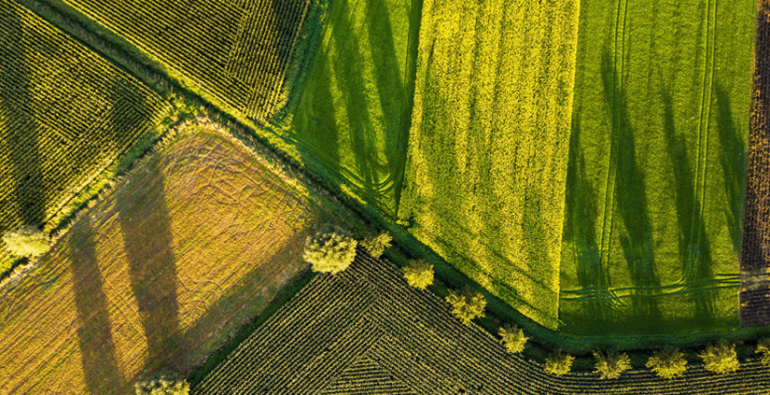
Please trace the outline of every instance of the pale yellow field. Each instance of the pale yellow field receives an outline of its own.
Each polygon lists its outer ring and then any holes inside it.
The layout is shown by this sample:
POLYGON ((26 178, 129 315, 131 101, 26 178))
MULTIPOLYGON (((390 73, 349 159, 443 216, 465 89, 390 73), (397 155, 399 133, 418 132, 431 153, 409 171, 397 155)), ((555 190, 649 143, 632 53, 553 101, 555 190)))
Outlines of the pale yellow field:
POLYGON ((0 290, 0 394, 130 394, 135 379, 163 368, 186 373, 247 319, 261 311, 280 286, 305 267, 301 254, 305 235, 323 214, 310 206, 306 198, 259 163, 243 147, 211 131, 200 131, 178 139, 143 164, 75 222, 71 230, 27 277, 0 290))

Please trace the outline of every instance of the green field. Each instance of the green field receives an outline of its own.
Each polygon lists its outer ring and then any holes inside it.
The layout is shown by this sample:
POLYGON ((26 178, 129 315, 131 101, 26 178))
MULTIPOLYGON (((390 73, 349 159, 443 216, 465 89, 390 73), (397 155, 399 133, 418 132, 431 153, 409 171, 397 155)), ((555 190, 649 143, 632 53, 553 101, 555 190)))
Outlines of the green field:
POLYGON ((317 162, 343 179, 349 191, 374 203, 387 214, 395 215, 403 175, 413 92, 414 64, 420 16, 419 1, 409 0, 339 0, 333 2, 327 18, 323 39, 316 54, 294 117, 292 128, 281 133, 296 144, 305 161, 317 162))
POLYGON ((415 224, 409 231, 472 279, 535 321, 551 329, 558 327, 559 271, 565 183, 572 102, 573 75, 577 35, 578 2, 545 3, 480 0, 469 6, 446 0, 426 0, 423 5, 413 117, 409 138, 405 183, 398 216, 415 224))
POLYGON ((747 0, 728 2, 705 1, 685 2, 668 0, 640 2, 586 0, 581 3, 578 49, 561 268, 561 291, 560 314, 565 332, 580 334, 657 333, 738 325, 738 278, 746 147, 750 107, 755 1, 747 0))
POLYGON ((133 1, 129 0, 108 1, 98 0, 63 0, 69 5, 128 41, 150 57, 161 62, 175 78, 217 104, 233 112, 265 123, 286 101, 285 77, 297 37, 308 10, 309 0, 248 0, 206 1, 184 0, 171 2, 164 0, 133 1))
MULTIPOLYGON (((114 66, 28 10, 10 0, 0 0, 0 88, 0 233, 21 225, 45 226, 48 231, 57 224, 49 222, 70 200, 143 135, 157 125, 170 108, 161 98, 134 78, 114 66)), ((5 252, 4 246, 0 245, 0 274, 7 271, 14 259, 5 252)))

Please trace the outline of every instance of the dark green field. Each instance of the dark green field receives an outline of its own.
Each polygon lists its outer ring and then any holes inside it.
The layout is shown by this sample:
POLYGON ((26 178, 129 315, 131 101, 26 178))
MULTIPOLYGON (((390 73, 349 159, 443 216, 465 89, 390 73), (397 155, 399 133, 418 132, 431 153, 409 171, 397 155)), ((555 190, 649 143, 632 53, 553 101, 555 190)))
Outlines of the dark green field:
POLYGON ((738 278, 746 152, 750 102, 755 1, 718 2, 712 1, 685 2, 665 0, 640 3, 586 0, 582 2, 568 173, 564 239, 561 264, 560 318, 565 332, 584 334, 637 333, 667 333, 738 325, 738 278))

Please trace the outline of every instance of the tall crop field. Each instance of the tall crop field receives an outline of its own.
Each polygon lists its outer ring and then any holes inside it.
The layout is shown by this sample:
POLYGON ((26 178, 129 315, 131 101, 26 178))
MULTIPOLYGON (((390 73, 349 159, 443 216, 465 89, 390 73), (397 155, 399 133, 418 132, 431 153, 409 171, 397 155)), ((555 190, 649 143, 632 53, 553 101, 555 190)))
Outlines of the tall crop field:
POLYGON ((756 7, 754 0, 723 2, 709 0, 684 2, 667 0, 645 2, 584 0, 581 5, 576 75, 561 270, 561 293, 560 314, 566 332, 585 334, 631 333, 670 333, 681 330, 717 328, 738 325, 738 282, 742 211, 751 89, 753 38, 756 7))
POLYGON ((141 162, 124 180, 79 217, 58 244, 26 277, 0 288, 0 394, 133 394, 133 382, 162 368, 186 374, 225 341, 242 324, 263 310, 282 286, 307 265, 301 258, 304 240, 312 226, 325 219, 326 212, 307 198, 308 193, 278 177, 238 144, 209 128, 179 136, 161 151, 141 162))
MULTIPOLYGON (((169 109, 168 104, 133 77, 128 75, 14 1, 0 0, 0 233, 21 225, 42 226, 74 196, 144 134, 155 126, 169 109)), ((7 255, 0 241, 0 274, 6 271, 14 258, 7 255)))
POLYGON ((558 326, 559 272, 565 183, 572 103, 572 92, 579 9, 577 1, 547 2, 489 0, 466 2, 443 0, 426 0, 423 5, 413 116, 409 139, 405 181, 398 216, 413 223, 412 233, 468 276, 536 322, 554 330, 558 326))
POLYGON ((414 83, 414 70, 420 19, 420 0, 334 0, 326 22, 324 37, 316 55, 294 117, 292 127, 283 134, 296 143, 304 161, 318 161, 322 166, 340 177, 350 191, 376 205, 387 214, 394 216, 403 176, 414 83))
POLYGON ((266 121, 286 102, 285 79, 295 42, 308 10, 309 0, 183 0, 179 1, 157 0, 142 1, 124 0, 109 1, 97 0, 63 0, 68 4, 125 39, 184 78, 192 81, 193 87, 217 100, 218 104, 260 122, 266 121))

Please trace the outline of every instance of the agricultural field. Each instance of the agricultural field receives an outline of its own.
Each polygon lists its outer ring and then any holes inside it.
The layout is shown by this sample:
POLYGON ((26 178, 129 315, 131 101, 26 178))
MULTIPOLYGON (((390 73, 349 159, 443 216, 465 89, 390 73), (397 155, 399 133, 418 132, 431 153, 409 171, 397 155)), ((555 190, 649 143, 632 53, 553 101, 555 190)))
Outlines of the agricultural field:
POLYGON ((770 301, 766 296, 770 290, 770 279, 768 275, 770 264, 770 129, 768 113, 770 109, 770 2, 763 0, 760 5, 756 21, 755 56, 750 137, 744 212, 743 235, 741 254, 741 270, 740 317, 742 326, 759 326, 770 325, 770 301))
POLYGON ((738 373, 720 377, 704 370, 702 366, 692 366, 682 378, 671 380, 659 379, 647 370, 631 370, 616 380, 602 380, 594 373, 573 373, 559 377, 546 374, 541 365, 515 354, 508 354, 498 340, 476 325, 465 326, 450 314, 448 305, 432 294, 408 286, 399 267, 385 260, 374 260, 360 249, 357 259, 347 271, 334 275, 320 275, 313 280, 239 346, 227 359, 191 391, 192 395, 257 394, 323 394, 327 395, 416 394, 594 394, 763 394, 770 383, 767 368, 756 362, 745 362, 738 373))
POLYGON ((279 289, 308 265, 301 258, 304 239, 313 225, 330 219, 328 212, 309 199, 306 191, 292 186, 260 163, 249 151, 208 124, 189 126, 156 154, 145 159, 119 183, 76 220, 69 231, 27 276, 0 289, 0 360, 10 362, 0 364, 0 394, 51 394, 55 393, 128 394, 136 380, 163 368, 186 374, 226 340, 241 325, 263 310, 279 289))
MULTIPOLYGON (((51 226, 49 220, 108 166, 147 132, 154 128, 170 110, 170 106, 136 79, 117 68, 39 17, 11 0, 0 0, 0 132, 0 233, 22 225, 51 226)), ((16 258, 6 253, 4 245, 0 241, 0 274, 5 273, 16 258)))
POLYGON ((738 326, 742 209, 743 205, 750 103, 754 28, 756 5, 753 0, 727 2, 705 1, 685 2, 675 1, 637 2, 584 0, 581 7, 569 160, 561 267, 559 315, 564 324, 560 330, 574 334, 667 333, 738 326))
POLYGON ((546 2, 482 0, 470 6, 450 0, 426 0, 423 4, 413 113, 404 185, 397 217, 413 223, 410 232, 469 277, 536 322, 551 329, 558 327, 559 283, 565 183, 570 131, 573 80, 579 11, 579 1, 546 2))
POLYGON ((294 114, 292 126, 281 133, 296 145, 305 161, 319 162, 322 166, 343 179, 350 191, 375 204, 382 211, 394 217, 400 193, 404 169, 414 86, 414 72, 420 20, 420 0, 337 0, 332 2, 326 22, 325 32, 294 114))
POLYGON ((194 88, 211 97, 228 109, 259 122, 266 122, 286 101, 285 78, 294 46, 308 10, 310 0, 184 0, 171 2, 164 0, 135 1, 63 0, 69 5, 128 41, 144 52, 169 67, 174 75, 192 82, 194 88))

